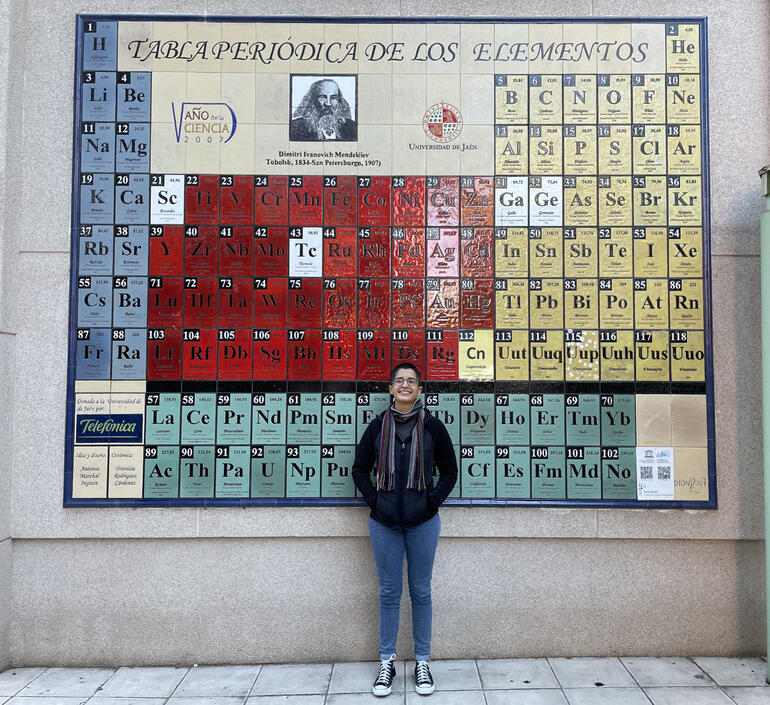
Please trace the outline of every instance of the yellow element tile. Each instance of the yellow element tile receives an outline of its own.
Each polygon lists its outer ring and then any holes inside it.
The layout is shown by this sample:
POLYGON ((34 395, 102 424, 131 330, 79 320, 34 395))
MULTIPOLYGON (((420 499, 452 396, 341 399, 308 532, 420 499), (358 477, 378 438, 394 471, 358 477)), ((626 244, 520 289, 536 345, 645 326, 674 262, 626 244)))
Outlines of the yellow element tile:
POLYGON ((392 79, 392 124, 397 125, 408 124, 421 126, 426 110, 431 106, 428 102, 426 77, 421 74, 393 74, 392 79))
POLYGON ((599 232, 599 277, 631 277, 633 273, 632 256, 633 256, 631 228, 614 228, 600 227, 599 232))
POLYGON ((560 126, 554 125, 532 125, 529 130, 530 166, 530 173, 540 175, 559 175, 563 174, 562 165, 562 130, 560 126))
POLYGON ((162 47, 162 51, 152 65, 153 78, 157 72, 186 72, 190 62, 183 58, 165 58, 182 55, 189 56, 191 52, 188 42, 188 22, 171 22, 159 21, 152 23, 152 42, 159 42, 162 47))
POLYGON ((670 334, 671 380, 678 382, 700 382, 705 381, 705 347, 703 331, 694 331, 672 330, 670 334))
POLYGON ((633 120, 634 124, 662 124, 666 122, 666 91, 664 74, 635 74, 632 78, 633 120))
POLYGON ((527 126, 497 125, 495 129, 495 173, 501 175, 529 175, 528 156, 528 147, 527 126))
POLYGON ((572 175, 593 175, 598 173, 597 138, 596 125, 565 125, 564 130, 563 150, 564 154, 564 173, 572 175))
POLYGON ((665 25, 661 23, 633 23, 632 28, 632 42, 634 46, 639 48, 634 57, 642 60, 633 62, 633 73, 644 74, 666 74, 666 48, 665 25))
POLYGON ((393 26, 389 24, 368 24, 364 23, 358 25, 359 57, 359 76, 366 74, 382 74, 391 75, 393 63, 397 61, 399 57, 403 58, 403 50, 395 46, 393 42, 393 26))
POLYGON ((426 150, 411 149, 409 145, 420 146, 426 146, 429 141, 420 123, 412 125, 400 125, 394 124, 392 128, 392 165, 394 174, 426 174, 426 150))
POLYGON ((529 300, 527 279, 498 279, 496 283, 495 300, 495 328, 505 328, 509 329, 520 328, 527 328, 529 324, 528 313, 528 304, 529 300))
POLYGON ((594 125, 597 121, 597 88, 595 75, 578 74, 563 77, 563 121, 565 125, 594 125))
POLYGON ((668 277, 667 248, 667 231, 666 227, 658 228, 634 228, 633 247, 634 247, 633 260, 634 276, 638 278, 647 277, 668 277))
POLYGON ((463 380, 494 380, 494 343, 492 330, 473 330, 471 331, 461 331, 459 345, 459 378, 463 380))
MULTIPOLYGON (((157 122, 172 122, 174 118, 173 105, 178 117, 181 106, 187 99, 187 77, 185 72, 160 72, 156 71, 152 73, 151 102, 151 119, 153 127, 157 122)), ((155 146, 153 142, 152 146, 154 151, 155 146)))
MULTIPOLYGON (((220 86, 221 100, 227 104, 235 113, 239 123, 256 123, 256 88, 254 75, 231 73, 221 75, 220 86)), ((284 117, 286 115, 284 103, 284 117)))
POLYGON ((598 82, 598 122, 602 124, 631 124, 631 77, 627 75, 600 75, 598 82))
POLYGON ((556 46, 562 42, 563 23, 550 23, 536 24, 529 24, 529 63, 528 68, 529 74, 555 74, 560 75, 562 71, 562 63, 556 46))
POLYGON ((558 75, 541 75, 530 78, 529 94, 530 124, 562 124, 562 77, 558 75))
POLYGON ((698 176, 673 177, 673 184, 669 180, 668 199, 669 225, 674 226, 700 226, 702 222, 702 178, 698 176))
MULTIPOLYGON (((598 52, 590 50, 597 39, 597 25, 586 23, 565 23, 562 28, 563 42, 567 45, 571 45, 569 51, 565 51, 562 69, 565 74, 598 74, 598 52)), ((565 122, 573 122, 565 120, 565 122)))
POLYGON ((600 372, 598 330, 566 330, 565 335, 565 381, 598 381, 600 372))
MULTIPOLYGON (((669 360, 668 331, 637 330, 635 334, 636 344, 636 381, 670 381, 669 360)), ((655 443, 648 443, 638 442, 637 445, 656 445, 655 443)), ((669 445, 669 442, 657 445, 669 445)))
POLYGON ((702 330, 704 326, 703 319, 704 300, 703 295, 703 281, 699 279, 671 279, 670 284, 670 307, 671 329, 702 330))
POLYGON ((529 245, 530 277, 560 277, 563 269, 563 245, 561 228, 530 228, 529 245))
POLYGON ((599 226, 632 226, 632 202, 631 177, 623 176, 599 177, 599 226))
POLYGON ((632 163, 631 136, 631 125, 610 125, 597 128, 598 139, 599 175, 611 175, 630 174, 632 163))
POLYGON ((73 466, 72 495, 73 499, 98 498, 107 498, 108 452, 108 446, 76 445, 73 450, 73 466))
POLYGON ((578 228, 568 227, 563 230, 565 256, 564 273, 565 277, 590 277, 595 278, 597 274, 598 258, 598 250, 597 233, 595 228, 578 228))
POLYGON ((530 329, 563 329, 563 279, 541 279, 539 287, 530 291, 530 329))
MULTIPOLYGON (((292 34, 292 25, 288 23, 256 23, 256 43, 254 53, 255 70, 257 74, 274 73, 286 76, 290 73, 289 63, 292 54, 287 54, 285 48, 281 54, 281 46, 292 34), (289 58, 280 59, 281 56, 289 58)), ((301 71, 307 73, 311 71, 301 71)))
POLYGON ((592 278, 588 279, 581 278, 571 280, 565 278, 564 287, 565 328, 584 329, 594 329, 598 327, 598 308, 599 304, 597 280, 592 278))
POLYGON ((108 495, 110 499, 121 498, 141 498, 143 485, 143 451, 142 446, 109 446, 109 462, 108 495))
POLYGON ((461 33, 459 24, 441 24, 427 23, 425 45, 418 45, 413 57, 422 62, 427 64, 427 73, 431 75, 440 74, 455 74, 459 76, 461 69, 461 33))
MULTIPOLYGON (((599 43, 598 74, 630 74, 638 70, 632 59, 637 53, 633 48, 632 23, 599 23, 597 27, 597 42, 599 43), (600 46, 606 42, 610 42, 609 47, 605 50, 600 46)), ((641 57, 640 53, 637 58, 641 57)))
POLYGON ((629 279, 613 278, 599 281, 599 304, 600 328, 619 329, 633 329, 633 280, 629 279))
POLYGON ((392 86, 391 76, 380 74, 359 76, 358 87, 358 112, 359 132, 362 125, 377 124, 381 125, 385 124, 389 126, 391 122, 390 118, 393 112, 392 94, 391 90, 392 86))
POLYGON ((392 34, 394 43, 403 45, 402 49, 403 61, 392 61, 392 70, 394 74, 408 73, 417 74, 427 74, 427 62, 413 60, 415 53, 420 45, 426 43, 427 33, 426 25, 421 23, 400 23, 392 25, 392 34))
POLYGON ((531 379, 541 381, 560 381, 564 379, 564 353, 563 332, 559 330, 552 330, 548 331, 531 331, 529 350, 531 364, 530 369, 531 379))
POLYGON ((668 312, 667 279, 634 279, 635 327, 647 329, 668 329, 668 312))
POLYGON ((597 226, 597 178, 593 176, 589 177, 583 176, 573 177, 564 177, 564 212, 565 222, 573 226, 597 226))
POLYGON ((635 377, 635 351, 633 330, 601 330, 600 335, 601 369, 601 381, 633 381, 635 377))
POLYGON ((186 149, 183 141, 177 142, 175 134, 175 125, 170 122, 159 122, 153 121, 151 127, 151 173, 172 173, 170 174, 186 173, 186 149))
POLYGON ((687 74, 672 77, 676 84, 667 86, 667 120, 668 124, 689 123, 700 123, 700 79, 698 74, 692 75, 687 74))
POLYGON ((484 24, 466 23, 460 25, 460 71, 464 74, 483 74, 487 79, 478 78, 479 81, 486 82, 494 72, 491 60, 481 61, 476 60, 479 50, 474 51, 474 47, 481 45, 493 46, 495 38, 495 24, 484 24))
POLYGON ((698 447, 694 448, 680 447, 674 447, 674 485, 675 491, 674 500, 679 501, 709 501, 708 471, 708 449, 698 447))
MULTIPOLYGON (((360 72, 362 66, 368 66, 372 64, 366 61, 365 49, 367 44, 360 42, 359 25, 351 23, 328 23, 323 25, 323 30, 318 32, 314 42, 324 41, 324 47, 317 53, 323 58, 322 62, 312 61, 313 66, 321 65, 323 74, 356 74, 360 72)), ((305 62, 306 66, 311 62, 305 62)))
POLYGON ((216 46, 222 39, 221 23, 200 21, 200 22, 187 22, 188 34, 187 39, 191 44, 190 53, 194 58, 188 62, 187 71, 197 73, 212 73, 218 76, 222 72, 221 60, 215 58, 216 46))
POLYGON ((679 24, 672 26, 676 28, 673 32, 669 32, 666 38, 667 60, 667 73, 697 73, 699 69, 700 42, 698 25, 679 24))
POLYGON ((703 275, 702 253, 703 241, 702 228, 670 228, 669 233, 668 247, 669 253, 669 277, 699 277, 703 275))
POLYGON ((671 395, 671 410, 673 423, 672 430, 672 446, 685 446, 703 448, 707 447, 708 443, 706 403, 706 395, 671 395))
POLYGON ((288 76, 274 74, 257 74, 254 79, 255 91, 254 123, 262 125, 288 125, 291 118, 290 103, 290 85, 288 76))
POLYGON ((667 199, 666 176, 634 176, 632 181, 634 202, 633 217, 635 226, 665 226, 667 222, 667 199))
POLYGON ((496 358, 495 363, 496 367, 495 380, 510 380, 523 381, 529 379, 529 343, 527 330, 514 330, 510 331, 496 331, 497 341, 495 345, 496 358))
POLYGON ((667 128, 663 125, 633 125, 633 167, 634 173, 640 175, 666 175, 667 154, 665 133, 667 128))
POLYGON ((528 110, 528 75, 507 75, 503 74, 496 77, 495 92, 495 123, 513 125, 515 124, 524 125, 529 123, 528 110))
POLYGON ((256 62, 251 59, 251 52, 256 40, 256 25, 251 22, 236 22, 228 23, 221 23, 221 38, 224 45, 222 52, 222 58, 220 62, 222 74, 246 74, 253 77, 256 71, 256 62))
POLYGON ((673 174, 699 174, 701 170, 701 128, 697 125, 670 126, 680 134, 674 136, 669 134, 668 141, 668 157, 669 171, 673 174))
POLYGON ((461 104, 459 105, 465 125, 474 124, 487 126, 488 134, 492 134, 491 126, 495 123, 495 114, 494 95, 491 89, 490 77, 468 74, 461 76, 461 104))
POLYGON ((523 23, 503 23, 494 25, 494 45, 490 47, 484 47, 477 52, 476 56, 493 62, 495 74, 527 74, 528 68, 528 50, 529 32, 531 25, 523 23))
POLYGON ((94 394, 109 393, 111 384, 109 380, 75 380, 75 394, 94 394))
POLYGON ((672 434, 671 395, 663 394, 636 394, 636 427, 637 435, 636 446, 672 446, 672 434))
POLYGON ((497 228, 495 243, 495 276, 500 277, 528 277, 528 233, 526 228, 497 228))
MULTIPOLYGON (((489 175, 491 166, 494 162, 494 146, 490 138, 493 128, 489 125, 481 125, 465 124, 458 139, 453 142, 453 150, 456 143, 460 145, 460 175, 476 175, 480 176, 489 175)), ((456 150, 453 155, 456 159, 456 150)))
POLYGON ((146 58, 149 44, 153 36, 153 22, 142 22, 120 21, 118 25, 118 43, 117 66, 118 71, 153 71, 154 63, 153 57, 146 58))

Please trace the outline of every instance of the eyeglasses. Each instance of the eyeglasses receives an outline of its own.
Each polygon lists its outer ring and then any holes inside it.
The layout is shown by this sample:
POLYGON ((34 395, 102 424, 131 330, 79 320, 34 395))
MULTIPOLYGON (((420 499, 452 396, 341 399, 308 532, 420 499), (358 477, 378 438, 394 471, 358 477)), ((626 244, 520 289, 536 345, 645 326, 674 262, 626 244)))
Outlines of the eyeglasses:
POLYGON ((399 377, 395 378, 393 382, 395 386, 407 385, 413 387, 418 386, 418 380, 415 378, 407 378, 399 377))

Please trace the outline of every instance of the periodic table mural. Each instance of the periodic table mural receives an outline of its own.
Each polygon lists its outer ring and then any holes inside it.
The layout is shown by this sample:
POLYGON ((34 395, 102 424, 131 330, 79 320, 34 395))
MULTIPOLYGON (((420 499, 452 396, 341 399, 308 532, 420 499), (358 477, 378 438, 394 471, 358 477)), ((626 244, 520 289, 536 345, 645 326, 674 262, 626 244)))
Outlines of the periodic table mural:
POLYGON ((424 374, 424 403, 449 429, 462 471, 449 503, 468 504, 716 508, 709 239, 706 23, 705 19, 401 19, 78 16, 76 43, 70 326, 64 503, 68 506, 295 505, 362 504, 350 476, 355 444, 369 421, 386 407, 389 370, 401 361, 414 363, 424 374))

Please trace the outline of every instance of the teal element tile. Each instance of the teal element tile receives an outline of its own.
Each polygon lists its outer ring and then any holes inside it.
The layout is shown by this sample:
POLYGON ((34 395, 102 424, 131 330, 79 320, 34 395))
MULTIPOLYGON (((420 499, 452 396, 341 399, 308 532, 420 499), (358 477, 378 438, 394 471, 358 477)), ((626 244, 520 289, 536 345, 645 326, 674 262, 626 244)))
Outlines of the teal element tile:
POLYGON ((352 393, 327 393, 322 395, 322 444, 356 444, 356 439, 356 396, 352 393))
POLYGON ((530 450, 528 446, 498 446, 496 450, 497 497, 509 499, 531 498, 530 450))
POLYGON ((310 446, 288 445, 286 449, 287 458, 286 465, 286 497, 301 497, 318 498, 320 494, 320 448, 316 446, 310 446))
POLYGON ((564 396, 560 394, 532 394, 530 400, 531 436, 531 445, 535 446, 546 445, 563 445, 565 441, 564 414, 564 396))
POLYGON ((611 448, 602 448, 602 495, 604 499, 637 499, 636 474, 636 451, 635 447, 625 448, 609 447, 611 448))
POLYGON ((144 482, 144 498, 179 498, 179 483, 180 479, 179 472, 180 451, 178 445, 172 446, 145 446, 144 482))
POLYGON ((321 449, 322 470, 321 489, 321 496, 328 497, 350 498, 355 496, 355 486, 352 479, 352 467, 355 455, 355 447, 351 445, 324 445, 321 449))
POLYGON ((261 445, 277 445, 286 443, 286 393, 254 393, 252 397, 251 428, 251 443, 261 445))
POLYGON ((578 446, 598 446, 600 442, 600 416, 599 395, 589 394, 567 395, 565 399, 566 433, 566 444, 578 446))
POLYGON ((390 397, 388 393, 380 392, 375 393, 361 393, 357 395, 356 428, 356 442, 360 441, 361 437, 369 424, 376 416, 384 411, 388 406, 390 397))
POLYGON ((531 454, 532 497, 539 499, 566 499, 565 462, 565 453, 563 447, 556 447, 532 446, 531 454))
POLYGON ((601 499, 602 494, 601 479, 601 453, 599 447, 576 447, 572 446, 567 448, 566 453, 567 497, 573 499, 601 499))
POLYGON ((216 401, 214 393, 192 393, 182 394, 181 401, 182 420, 181 441, 182 445, 213 445, 215 441, 216 401))
POLYGON ((248 393, 218 393, 217 398, 217 415, 216 440, 217 444, 248 445, 251 441, 251 419, 252 395, 248 393))
POLYGON ((529 399, 528 394, 495 394, 496 408, 496 441, 498 445, 528 445, 530 441, 530 422, 529 399))
POLYGON ((493 446, 463 446, 461 452, 461 497, 466 498, 493 498, 495 494, 495 450, 493 446))
POLYGON ((216 477, 215 494, 217 498, 248 498, 250 490, 250 471, 251 467, 249 446, 217 446, 216 451, 216 477))
POLYGON ((284 446, 252 446, 251 473, 251 497, 256 498, 281 498, 285 496, 286 465, 286 451, 284 446))
POLYGON ((633 446, 636 442, 635 419, 635 395, 601 395, 601 446, 633 446))
POLYGON ((214 498, 215 451, 213 446, 181 446, 180 451, 181 458, 180 467, 180 487, 179 496, 183 498, 214 498))
POLYGON ((460 404, 461 418, 461 441, 463 445, 481 444, 486 445, 494 445, 495 439, 494 429, 495 423, 494 395, 485 393, 461 394, 460 404))
POLYGON ((443 423, 454 445, 460 445, 460 395, 455 393, 440 393, 438 394, 429 394, 425 395, 425 402, 431 414, 443 423))
POLYGON ((321 440, 321 394, 315 393, 287 394, 287 417, 286 442, 290 444, 319 444, 321 440))
POLYGON ((178 444, 180 438, 181 418, 180 399, 181 395, 177 393, 148 393, 146 397, 145 420, 145 444, 178 444))

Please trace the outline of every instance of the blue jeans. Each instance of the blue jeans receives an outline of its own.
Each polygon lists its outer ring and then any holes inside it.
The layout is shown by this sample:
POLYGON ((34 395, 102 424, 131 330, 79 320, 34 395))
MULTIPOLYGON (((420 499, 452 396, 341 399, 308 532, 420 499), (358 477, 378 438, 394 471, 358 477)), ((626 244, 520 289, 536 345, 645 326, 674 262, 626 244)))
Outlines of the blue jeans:
POLYGON ((440 531, 440 519, 437 515, 420 525, 401 529, 387 526, 369 518, 370 536, 380 584, 380 607, 379 614, 380 628, 379 651, 380 659, 388 659, 395 653, 399 622, 399 610, 402 592, 403 557, 406 552, 408 573, 408 582, 412 608, 413 635, 415 647, 415 660, 430 660, 432 618, 431 581, 433 564, 440 531))

